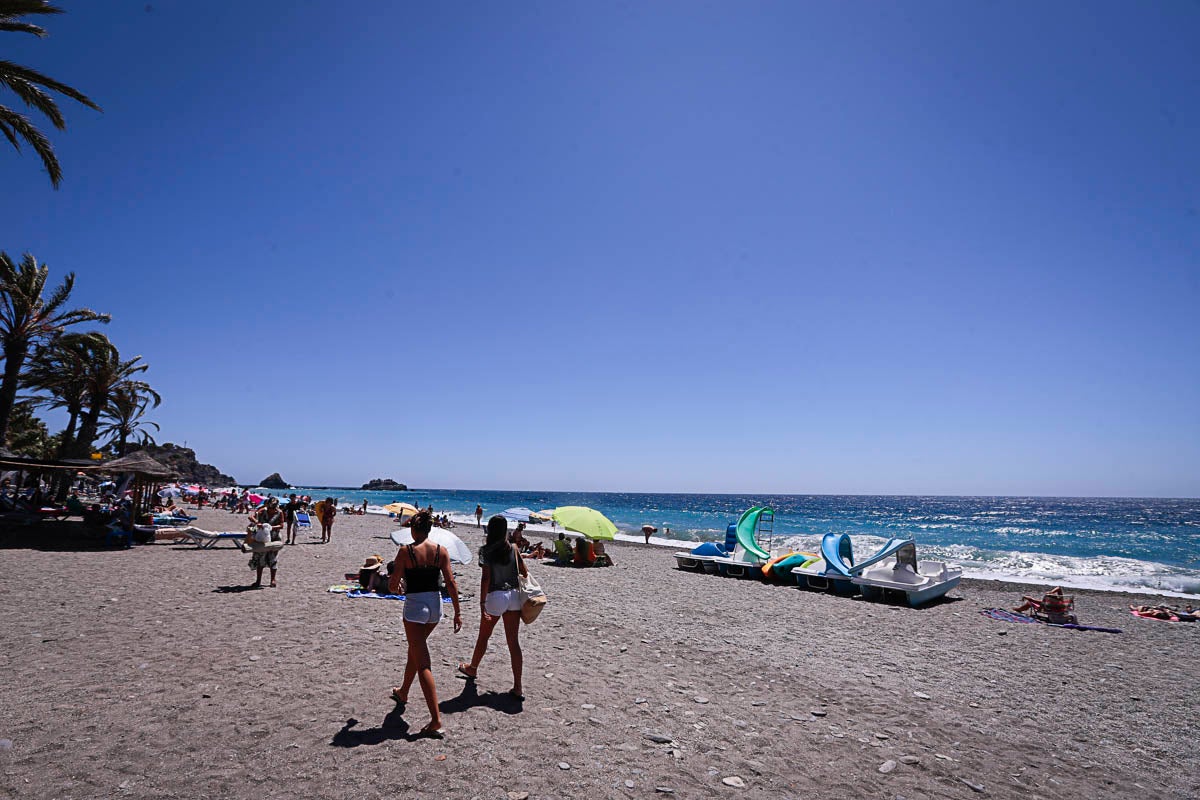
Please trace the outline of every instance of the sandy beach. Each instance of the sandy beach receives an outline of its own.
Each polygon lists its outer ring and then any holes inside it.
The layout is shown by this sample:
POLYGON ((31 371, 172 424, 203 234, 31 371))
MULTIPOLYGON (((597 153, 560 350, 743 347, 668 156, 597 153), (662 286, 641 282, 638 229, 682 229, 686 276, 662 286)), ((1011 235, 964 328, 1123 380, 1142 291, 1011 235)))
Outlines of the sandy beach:
MULTIPOLYGON (((428 718, 416 687, 403 716, 387 696, 405 662, 399 602, 348 599, 325 591, 374 552, 391 559, 390 519, 339 517, 330 546, 311 533, 280 555, 280 588, 249 591, 248 556, 226 544, 210 551, 164 543, 125 550, 91 550, 53 527, 0 531, 1 663, 5 677, 0 735, 13 743, 0 753, 0 784, 6 796, 35 798, 304 797, 586 798, 590 797, 1093 798, 1190 798, 1200 793, 1196 730, 1200 624, 1172 624, 1131 618, 1128 603, 1153 601, 1145 595, 1074 591, 1081 622, 1124 629, 1120 635, 1001 623, 979 615, 984 606, 1012 607, 1028 586, 965 580, 947 602, 917 610, 675 570, 670 550, 619 543, 609 545, 615 568, 583 570, 531 565, 552 600, 539 621, 522 629, 526 668, 524 704, 503 697, 512 677, 499 633, 474 685, 455 677, 454 664, 470 655, 478 622, 479 569, 458 567, 466 626, 456 636, 447 618, 430 640, 448 736, 443 742, 413 737, 428 718)), ((197 525, 214 530, 237 529, 244 518, 205 509, 197 525)), ((482 539, 473 527, 455 530, 475 549, 482 539)))

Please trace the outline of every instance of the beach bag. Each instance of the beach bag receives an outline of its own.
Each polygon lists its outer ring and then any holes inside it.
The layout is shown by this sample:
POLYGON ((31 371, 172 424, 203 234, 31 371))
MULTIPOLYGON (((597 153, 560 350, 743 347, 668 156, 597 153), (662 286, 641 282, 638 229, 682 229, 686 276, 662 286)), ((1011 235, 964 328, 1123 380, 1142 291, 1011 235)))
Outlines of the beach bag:
POLYGON ((527 624, 532 623, 539 615, 547 602, 547 598, 541 586, 531 574, 518 576, 519 585, 518 592, 522 601, 521 618, 527 624))

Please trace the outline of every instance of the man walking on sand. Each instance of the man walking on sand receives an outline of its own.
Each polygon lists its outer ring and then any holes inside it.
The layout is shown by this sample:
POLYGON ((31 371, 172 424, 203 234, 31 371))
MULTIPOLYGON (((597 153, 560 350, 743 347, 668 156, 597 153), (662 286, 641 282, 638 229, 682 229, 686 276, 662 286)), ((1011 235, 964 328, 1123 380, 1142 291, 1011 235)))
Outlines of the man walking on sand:
POLYGON ((475 511, 475 515, 477 522, 477 527, 480 528, 482 527, 481 520, 482 522, 483 510, 481 506, 478 503, 475 511))
POLYGON ((297 499, 297 495, 293 493, 289 496, 289 500, 284 506, 284 510, 286 525, 286 533, 285 544, 292 545, 297 544, 295 539, 297 532, 297 511, 299 510, 300 504, 297 499))

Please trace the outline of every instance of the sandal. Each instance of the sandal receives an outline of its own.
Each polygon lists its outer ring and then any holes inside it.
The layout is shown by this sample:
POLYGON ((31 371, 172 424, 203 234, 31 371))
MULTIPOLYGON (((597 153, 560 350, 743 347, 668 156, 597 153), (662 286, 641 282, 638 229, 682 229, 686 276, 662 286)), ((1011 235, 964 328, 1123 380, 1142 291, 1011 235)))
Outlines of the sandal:
POLYGON ((475 680, 477 677, 477 670, 470 671, 470 665, 466 662, 460 662, 457 667, 457 671, 470 680, 475 680))
POLYGON ((419 735, 427 738, 438 739, 444 739, 446 731, 445 727, 433 728, 431 723, 420 730, 419 735))

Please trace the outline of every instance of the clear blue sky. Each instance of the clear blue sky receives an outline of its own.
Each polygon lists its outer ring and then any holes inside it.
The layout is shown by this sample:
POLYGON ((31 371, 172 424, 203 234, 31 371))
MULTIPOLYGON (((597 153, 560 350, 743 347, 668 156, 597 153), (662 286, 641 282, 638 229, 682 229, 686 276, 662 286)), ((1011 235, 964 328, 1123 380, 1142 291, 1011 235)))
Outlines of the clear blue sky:
POLYGON ((67 104, 69 131, 53 135, 67 177, 54 192, 33 155, 0 150, 0 249, 33 252, 58 275, 76 270, 79 302, 115 315, 109 333, 126 354, 142 353, 163 396, 162 433, 248 483, 278 469, 290 482, 350 484, 385 475, 422 487, 861 493, 1200 495, 1200 6, 1195 3, 365 3, 353 13, 314 2, 63 2, 47 41, 3 34, 3 53, 87 91, 105 113, 67 104))

